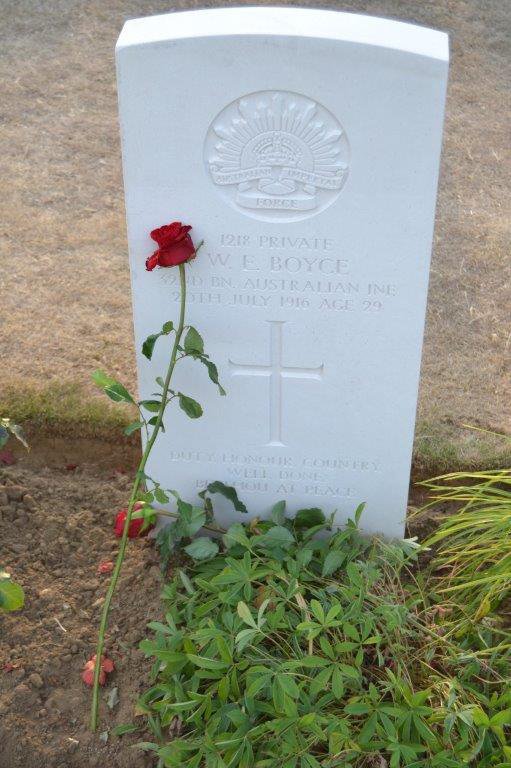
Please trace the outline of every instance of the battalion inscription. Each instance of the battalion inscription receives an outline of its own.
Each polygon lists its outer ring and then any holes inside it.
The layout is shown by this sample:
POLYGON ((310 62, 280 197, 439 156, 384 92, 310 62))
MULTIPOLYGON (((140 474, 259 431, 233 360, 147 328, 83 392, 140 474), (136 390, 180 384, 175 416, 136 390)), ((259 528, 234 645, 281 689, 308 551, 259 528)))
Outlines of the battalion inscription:
MULTIPOLYGON (((205 277, 190 271, 188 301, 192 303, 223 307, 233 306, 260 309, 320 310, 326 312, 365 313, 376 314, 391 309, 393 298, 397 296, 398 288, 395 283, 379 279, 374 281, 358 278, 355 260, 338 255, 342 250, 333 239, 264 235, 252 236, 245 234, 221 233, 216 243, 203 246, 200 259, 208 261, 211 271, 205 277)), ((175 272, 160 270, 160 279, 170 286, 179 286, 175 272)), ((179 302, 179 290, 171 292, 171 300, 179 302)))

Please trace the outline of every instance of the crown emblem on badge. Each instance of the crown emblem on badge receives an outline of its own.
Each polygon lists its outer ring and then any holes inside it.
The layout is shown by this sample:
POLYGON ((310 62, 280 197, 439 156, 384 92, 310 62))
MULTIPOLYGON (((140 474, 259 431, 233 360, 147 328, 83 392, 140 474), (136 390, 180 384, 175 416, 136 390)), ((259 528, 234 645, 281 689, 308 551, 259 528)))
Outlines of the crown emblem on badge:
POLYGON ((275 133, 264 139, 260 144, 253 149, 262 164, 274 166, 296 166, 300 159, 302 153, 296 145, 294 146, 286 135, 275 131, 275 133))
POLYGON ((227 107, 212 123, 207 143, 206 160, 214 185, 234 190, 234 201, 241 209, 288 212, 313 211, 337 195, 347 178, 349 148, 344 131, 336 119, 322 107, 307 97, 288 92, 266 91, 245 96, 227 107))

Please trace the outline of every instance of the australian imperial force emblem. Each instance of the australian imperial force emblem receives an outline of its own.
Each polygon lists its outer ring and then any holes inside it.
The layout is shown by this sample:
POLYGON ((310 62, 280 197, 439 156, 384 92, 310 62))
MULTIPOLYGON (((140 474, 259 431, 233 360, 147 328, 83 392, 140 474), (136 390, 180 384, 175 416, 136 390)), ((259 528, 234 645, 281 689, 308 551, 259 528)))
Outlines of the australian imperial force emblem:
POLYGON ((347 179, 349 164, 349 144, 344 130, 336 118, 316 101, 295 93, 280 91, 263 91, 244 96, 224 108, 211 123, 205 142, 205 162, 212 181, 222 195, 241 212, 259 219, 271 221, 296 221, 318 213, 335 201, 347 179))

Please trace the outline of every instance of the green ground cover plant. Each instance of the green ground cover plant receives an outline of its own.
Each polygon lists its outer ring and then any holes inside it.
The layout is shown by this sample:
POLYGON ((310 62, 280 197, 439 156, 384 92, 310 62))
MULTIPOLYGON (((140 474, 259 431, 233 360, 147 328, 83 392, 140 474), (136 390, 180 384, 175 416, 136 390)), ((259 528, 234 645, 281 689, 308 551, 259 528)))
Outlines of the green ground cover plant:
POLYGON ((284 501, 277 503, 269 520, 233 524, 210 550, 205 546, 188 552, 196 561, 176 571, 164 590, 165 620, 149 624, 153 636, 140 644, 147 656, 155 658, 152 686, 139 701, 139 711, 144 712, 155 739, 140 746, 157 754, 159 768, 335 768, 445 768, 511 766, 507 729, 511 722, 511 694, 507 682, 511 669, 506 655, 489 659, 444 636, 436 621, 440 609, 428 601, 428 589, 417 566, 418 548, 412 540, 394 544, 363 537, 357 528, 362 506, 345 529, 333 532, 319 509, 302 510, 292 519, 286 518, 284 501))

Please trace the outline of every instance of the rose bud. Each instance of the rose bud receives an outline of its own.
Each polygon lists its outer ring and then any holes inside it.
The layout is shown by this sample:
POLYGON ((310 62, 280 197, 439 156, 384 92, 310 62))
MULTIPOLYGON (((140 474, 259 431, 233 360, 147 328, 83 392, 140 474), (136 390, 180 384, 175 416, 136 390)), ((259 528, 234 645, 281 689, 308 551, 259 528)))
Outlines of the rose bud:
MULTIPOLYGON (((148 520, 144 517, 131 518, 128 530, 128 537, 131 539, 146 535, 154 526, 154 522, 148 520)), ((117 537, 122 537, 124 526, 128 512, 127 507, 119 511, 115 517, 114 532, 117 537)), ((140 511, 145 506, 143 502, 136 502, 133 508, 134 512, 140 511)))
POLYGON ((196 249, 189 233, 192 227, 188 225, 182 225, 181 222, 174 222, 151 231, 150 236, 158 245, 158 249, 146 260, 146 269, 151 272, 156 266, 163 267, 172 267, 186 262, 195 256, 196 249))

